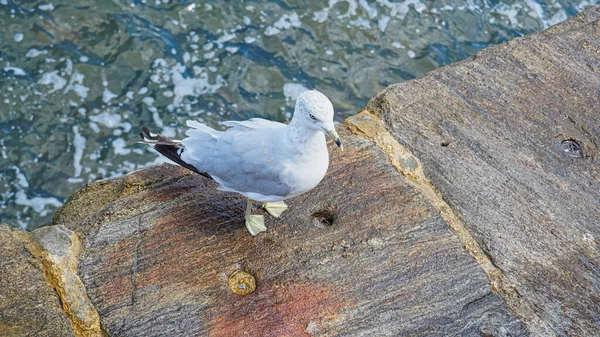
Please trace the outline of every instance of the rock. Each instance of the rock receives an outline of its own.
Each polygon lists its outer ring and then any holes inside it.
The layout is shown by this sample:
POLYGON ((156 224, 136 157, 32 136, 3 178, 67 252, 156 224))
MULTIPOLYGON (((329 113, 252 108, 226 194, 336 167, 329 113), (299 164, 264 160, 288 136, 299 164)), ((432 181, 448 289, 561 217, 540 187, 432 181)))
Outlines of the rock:
POLYGON ((124 177, 92 183, 75 193, 55 215, 53 226, 26 233, 0 226, 0 335, 79 336, 239 336, 587 336, 600 335, 600 253, 597 241, 600 236, 600 190, 598 161, 600 126, 598 91, 600 84, 600 9, 594 8, 542 33, 486 49, 469 60, 431 72, 421 79, 392 86, 376 96, 361 113, 346 120, 339 130, 347 151, 342 153, 332 147, 329 173, 316 189, 288 201, 291 207, 280 219, 266 218, 269 231, 252 238, 243 226, 244 200, 238 195, 215 190, 215 183, 179 167, 165 164, 132 173, 124 177))
POLYGON ((40 228, 32 232, 31 237, 38 243, 29 246, 30 251, 35 255, 40 258, 45 268, 45 273, 59 296, 64 310, 73 325, 78 335, 87 336, 102 336, 100 317, 87 296, 86 291, 78 275, 77 261, 81 250, 81 244, 76 233, 61 226, 50 226, 40 228))
POLYGON ((81 281, 77 275, 77 261, 80 244, 75 233, 61 226, 44 227, 29 233, 10 228, 6 225, 0 225, 0 298, 0 336, 103 336, 98 315, 88 299, 81 281))
POLYGON ((257 336, 348 335, 353 336, 422 334, 443 335, 478 335, 486 329, 518 335, 524 333, 524 327, 507 309, 502 299, 491 290, 485 273, 467 253, 434 207, 389 164, 385 154, 369 141, 340 127, 346 150, 343 154, 332 148, 332 164, 324 181, 312 191, 289 202, 291 208, 279 220, 267 217, 268 232, 255 237, 249 236, 243 224, 244 200, 238 195, 215 190, 214 182, 175 166, 161 165, 105 182, 94 183, 70 199, 56 215, 56 222, 80 233, 84 249, 79 262, 79 273, 109 336, 154 336, 175 335, 198 336, 257 336), (234 293, 230 288, 230 276, 237 271, 247 272, 256 279, 256 290, 250 294, 234 293), (84 212, 84 205, 95 211, 84 212))
POLYGON ((67 317, 63 311, 58 297, 51 285, 46 281, 42 264, 25 246, 32 244, 28 233, 11 228, 6 225, 0 225, 0 336, 75 336, 75 333, 67 317))
POLYGON ((552 331, 538 331, 535 335, 578 336, 600 336, 600 252, 597 245, 600 234, 600 168, 599 164, 600 124, 600 104, 598 93, 600 85, 600 10, 594 7, 546 31, 486 49, 470 59, 432 72, 418 80, 391 86, 372 99, 363 113, 351 119, 350 124, 380 119, 406 154, 417 158, 424 174, 417 177, 437 193, 429 200, 443 204, 451 213, 444 217, 456 219, 457 233, 468 232, 489 259, 491 266, 483 266, 491 280, 500 282, 498 292, 533 331, 541 327, 552 331))

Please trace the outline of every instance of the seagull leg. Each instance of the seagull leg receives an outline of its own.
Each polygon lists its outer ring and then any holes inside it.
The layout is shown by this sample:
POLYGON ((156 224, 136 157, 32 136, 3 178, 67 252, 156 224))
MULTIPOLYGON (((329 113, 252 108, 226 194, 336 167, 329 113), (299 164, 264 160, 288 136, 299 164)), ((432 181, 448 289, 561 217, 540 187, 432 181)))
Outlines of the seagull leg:
POLYGON ((280 201, 276 202, 267 202, 263 204, 263 208, 272 216, 276 218, 279 218, 284 211, 289 208, 288 207, 284 201, 280 201))
POLYGON ((245 224, 249 232, 252 236, 256 236, 258 233, 266 231, 267 229, 264 223, 264 215, 252 215, 252 200, 247 198, 247 206, 245 214, 245 224))

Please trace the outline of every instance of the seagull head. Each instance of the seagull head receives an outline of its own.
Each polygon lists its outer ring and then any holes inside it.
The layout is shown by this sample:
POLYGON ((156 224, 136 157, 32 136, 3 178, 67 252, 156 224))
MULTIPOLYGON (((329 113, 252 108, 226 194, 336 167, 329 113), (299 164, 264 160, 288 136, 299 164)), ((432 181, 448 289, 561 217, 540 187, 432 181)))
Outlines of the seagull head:
POLYGON ((328 98, 317 90, 309 90, 300 94, 296 102, 294 114, 294 119, 299 119, 299 122, 311 129, 321 131, 333 139, 340 149, 343 151, 343 147, 340 139, 337 133, 333 122, 334 110, 332 104, 328 98))

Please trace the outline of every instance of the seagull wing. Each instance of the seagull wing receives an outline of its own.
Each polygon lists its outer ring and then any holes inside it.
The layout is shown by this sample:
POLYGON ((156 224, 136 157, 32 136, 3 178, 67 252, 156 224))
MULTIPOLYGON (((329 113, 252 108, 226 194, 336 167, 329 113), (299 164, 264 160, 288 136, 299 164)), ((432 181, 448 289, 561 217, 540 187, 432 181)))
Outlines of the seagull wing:
POLYGON ((291 192, 291 187, 287 181, 283 181, 280 176, 285 169, 287 165, 282 157, 281 146, 277 144, 282 137, 284 124, 263 120, 258 122, 254 121, 241 122, 225 131, 218 131, 202 126, 195 125, 185 133, 189 136, 182 141, 183 148, 182 159, 191 164, 200 171, 207 172, 221 185, 221 189, 240 193, 256 200, 265 201, 280 200, 291 192), (275 128, 257 127, 274 124, 275 128))
POLYGON ((224 125, 231 128, 246 128, 251 129, 272 128, 276 128, 285 127, 286 125, 282 123, 272 121, 260 118, 253 118, 248 120, 242 121, 228 121, 221 123, 224 125))

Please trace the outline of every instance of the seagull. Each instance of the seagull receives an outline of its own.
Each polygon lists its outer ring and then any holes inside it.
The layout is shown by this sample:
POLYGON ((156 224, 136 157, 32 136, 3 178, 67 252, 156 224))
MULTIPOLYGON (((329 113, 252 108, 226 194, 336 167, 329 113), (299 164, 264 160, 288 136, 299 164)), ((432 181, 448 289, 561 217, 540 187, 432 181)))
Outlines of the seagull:
POLYGON ((140 143, 149 145, 164 156, 176 163, 194 172, 217 182, 220 190, 238 193, 246 197, 245 225, 250 234, 254 236, 267 230, 263 215, 252 215, 253 201, 263 202, 263 207, 271 216, 278 218, 288 207, 284 201, 302 194, 316 187, 327 173, 329 158, 325 135, 330 136, 343 152, 343 146, 333 124, 334 109, 329 99, 319 91, 308 90, 298 96, 291 122, 287 124, 256 118, 243 121, 227 121, 222 123, 227 129, 223 131, 218 131, 196 121, 189 120, 185 123, 189 128, 186 132, 187 137, 181 140, 173 140, 163 135, 151 133, 145 125, 142 130, 140 143))

